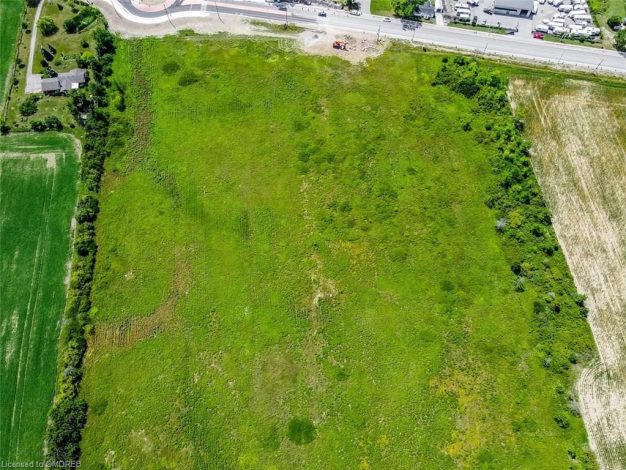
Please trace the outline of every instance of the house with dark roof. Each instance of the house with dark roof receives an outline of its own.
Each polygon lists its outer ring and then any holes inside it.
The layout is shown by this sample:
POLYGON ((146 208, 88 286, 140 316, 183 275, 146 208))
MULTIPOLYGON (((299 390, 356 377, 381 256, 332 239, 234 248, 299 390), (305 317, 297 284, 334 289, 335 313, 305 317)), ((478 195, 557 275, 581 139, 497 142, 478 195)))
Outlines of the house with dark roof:
POLYGON ((414 12, 414 16, 425 19, 431 19, 435 18, 435 6, 430 3, 424 3, 426 4, 420 5, 416 8, 414 12))
POLYGON ((41 90, 44 94, 65 93, 73 89, 77 89, 86 83, 87 76, 86 73, 86 69, 77 68, 67 72, 59 73, 57 77, 41 79, 41 90))

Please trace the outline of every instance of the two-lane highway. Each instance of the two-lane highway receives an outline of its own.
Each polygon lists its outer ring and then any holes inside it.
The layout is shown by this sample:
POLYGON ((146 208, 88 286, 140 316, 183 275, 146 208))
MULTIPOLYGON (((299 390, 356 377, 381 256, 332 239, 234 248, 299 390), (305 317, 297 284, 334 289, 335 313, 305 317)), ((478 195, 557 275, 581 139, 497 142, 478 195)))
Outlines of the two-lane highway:
POLYGON ((326 25, 339 30, 364 32, 398 39, 413 40, 420 43, 442 47, 492 55, 539 64, 546 64, 562 68, 571 68, 626 76, 626 54, 597 48, 542 41, 536 39, 502 35, 429 24, 419 24, 415 31, 407 27, 407 23, 397 19, 385 22, 383 17, 372 15, 353 16, 338 10, 326 10, 329 16, 319 17, 317 13, 323 9, 300 5, 289 8, 286 13, 271 5, 255 2, 236 1, 228 0, 197 2, 190 4, 184 4, 183 0, 176 0, 167 10, 155 11, 144 11, 136 6, 136 0, 103 0, 113 6, 119 15, 127 20, 142 24, 154 24, 177 18, 195 17, 199 18, 215 14, 229 14, 267 20, 285 21, 286 15, 290 23, 299 24, 303 26, 326 25))

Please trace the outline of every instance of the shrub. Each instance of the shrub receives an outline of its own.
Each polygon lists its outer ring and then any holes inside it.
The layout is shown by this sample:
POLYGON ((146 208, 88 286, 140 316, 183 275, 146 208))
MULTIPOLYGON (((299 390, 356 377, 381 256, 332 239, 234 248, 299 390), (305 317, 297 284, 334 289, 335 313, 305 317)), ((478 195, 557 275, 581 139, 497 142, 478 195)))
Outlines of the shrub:
POLYGON ((49 131, 50 130, 60 131, 63 129, 63 125, 59 118, 55 116, 47 116, 44 120, 45 125, 49 131))
POLYGON ((615 47, 620 51, 626 51, 626 29, 622 29, 616 33, 615 38, 615 47))
POLYGON ((100 13, 96 8, 90 7, 88 6, 79 11, 76 15, 70 18, 63 23, 64 28, 67 33, 73 34, 79 32, 83 30, 93 23, 98 17, 100 13))
POLYGON ((50 451, 50 457, 55 461, 65 462, 70 461, 78 461, 80 457, 80 451, 79 444, 81 436, 81 431, 86 422, 87 414, 87 403, 81 399, 64 399, 54 406, 50 415, 50 421, 47 438, 50 451))
POLYGON ((76 218, 78 223, 90 222, 94 222, 97 216, 99 209, 98 201, 93 195, 87 195, 82 197, 79 201, 77 205, 76 218))
POLYGON ((307 444, 313 441, 315 437, 315 427, 309 418, 292 418, 288 424, 287 435, 290 440, 297 445, 302 445, 307 444))
POLYGON ((168 62, 163 65, 162 69, 165 74, 171 75, 175 73, 180 69, 180 65, 176 62, 171 61, 173 62, 168 62))
POLYGON ((560 415, 555 417, 554 416, 554 420, 559 427, 563 429, 567 429, 568 428, 570 424, 568 418, 562 415, 560 415))
POLYGON ((614 30, 621 26, 623 22, 623 18, 619 16, 610 16, 607 21, 607 25, 612 29, 614 30))
POLYGON ((51 17, 44 17, 39 20, 38 25, 40 29, 43 36, 48 37, 54 35, 58 30, 58 28, 51 17))
POLYGON ((33 120, 31 123, 31 129, 35 132, 42 132, 46 130, 46 127, 44 122, 40 120, 33 120))
POLYGON ((28 7, 32 8, 36 8, 39 4, 41 0, 26 0, 26 3, 28 7))
POLYGON ((40 50, 43 58, 44 59, 49 62, 53 60, 54 58, 54 54, 47 49, 42 47, 40 50))
POLYGON ((30 95, 20 104, 20 114, 25 117, 34 115, 37 111, 37 103, 40 98, 36 95, 30 95))
POLYGON ((193 84, 199 81, 200 78, 196 72, 192 71, 184 71, 178 81, 179 86, 185 87, 193 84))

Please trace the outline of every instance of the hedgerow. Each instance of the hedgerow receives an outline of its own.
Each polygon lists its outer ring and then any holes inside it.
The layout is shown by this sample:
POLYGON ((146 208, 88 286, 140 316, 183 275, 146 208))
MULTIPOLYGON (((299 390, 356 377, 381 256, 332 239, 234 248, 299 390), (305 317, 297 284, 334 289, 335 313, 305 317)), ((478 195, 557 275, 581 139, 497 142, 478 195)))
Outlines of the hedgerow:
POLYGON ((91 79, 88 89, 71 92, 69 104, 70 110, 84 125, 86 132, 80 177, 81 193, 76 212, 76 227, 71 278, 61 337, 57 384, 53 407, 50 413, 46 439, 48 461, 57 462, 77 461, 80 457, 80 446, 81 432, 86 422, 87 412, 87 403, 79 397, 82 374, 81 368, 87 345, 85 336, 90 324, 91 292, 97 248, 95 237, 95 222, 98 212, 98 193, 108 151, 106 144, 109 124, 107 96, 108 79, 115 50, 113 34, 104 29, 94 31, 97 55, 90 65, 91 79))
MULTIPOLYGON (((495 213, 494 229, 502 236, 512 274, 512 282, 516 291, 530 290, 537 295, 533 309, 538 355, 544 367, 555 374, 564 374, 564 383, 568 383, 571 366, 581 360, 589 359, 595 352, 589 335, 580 334, 585 328, 587 312, 583 296, 578 293, 552 227, 550 210, 546 205, 531 166, 529 142, 523 137, 523 121, 514 117, 510 109, 507 96, 507 82, 495 71, 473 59, 457 56, 451 60, 445 59, 433 85, 443 85, 475 101, 477 112, 486 116, 483 130, 477 133, 477 141, 491 145, 492 151, 489 161, 496 179, 486 203, 495 213)), ((561 428, 566 421, 559 415, 554 420, 561 428)), ((565 396, 562 399, 564 412, 570 411, 565 396)), ((564 395, 564 390, 557 390, 557 394, 564 395)))

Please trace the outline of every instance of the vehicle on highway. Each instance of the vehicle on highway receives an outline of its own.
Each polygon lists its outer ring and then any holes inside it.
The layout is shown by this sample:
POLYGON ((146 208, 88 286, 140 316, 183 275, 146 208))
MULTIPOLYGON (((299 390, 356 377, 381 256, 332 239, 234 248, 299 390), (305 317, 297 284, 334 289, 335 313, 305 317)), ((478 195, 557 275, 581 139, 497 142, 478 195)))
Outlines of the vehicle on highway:
POLYGON ((327 13, 324 11, 322 11, 318 13, 318 16, 321 17, 327 17, 327 13))
POLYGON ((281 11, 287 11, 287 6, 283 5, 278 5, 278 9, 281 11))
POLYGON ((385 17, 383 21, 386 22, 391 22, 391 19, 389 17, 385 17))
POLYGON ((533 38, 543 40, 544 38, 544 34, 540 32, 534 32, 533 34, 533 38))
POLYGON ((362 15, 361 14, 360 10, 350 10, 349 13, 351 15, 358 16, 362 15))

